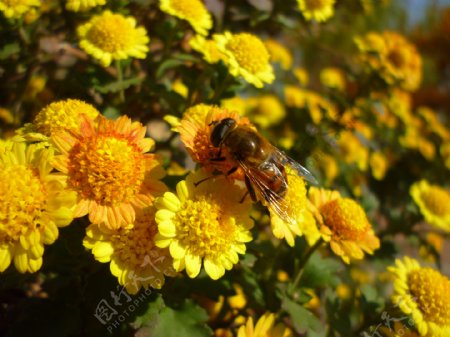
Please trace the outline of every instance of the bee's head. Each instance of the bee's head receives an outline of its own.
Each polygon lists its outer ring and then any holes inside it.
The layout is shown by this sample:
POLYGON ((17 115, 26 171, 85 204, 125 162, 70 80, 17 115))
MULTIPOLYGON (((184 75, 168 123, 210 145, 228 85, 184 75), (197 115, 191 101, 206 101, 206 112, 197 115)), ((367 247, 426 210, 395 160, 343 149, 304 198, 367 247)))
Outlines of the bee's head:
POLYGON ((210 124, 214 127, 210 137, 211 143, 212 143, 214 147, 219 147, 222 142, 226 137, 230 131, 231 131, 235 128, 236 124, 236 120, 232 118, 226 118, 219 121, 215 121, 210 124))

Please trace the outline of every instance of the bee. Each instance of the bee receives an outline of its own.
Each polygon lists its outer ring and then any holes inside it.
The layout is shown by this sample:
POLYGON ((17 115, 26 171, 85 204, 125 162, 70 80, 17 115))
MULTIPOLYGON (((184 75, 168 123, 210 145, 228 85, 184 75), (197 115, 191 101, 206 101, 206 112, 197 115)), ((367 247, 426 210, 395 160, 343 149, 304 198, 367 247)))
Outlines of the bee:
POLYGON ((214 161, 224 161, 228 159, 222 156, 222 149, 225 148, 230 154, 235 165, 227 173, 227 175, 231 174, 240 168, 243 170, 245 184, 248 192, 244 196, 241 201, 249 194, 252 200, 256 202, 257 200, 266 201, 268 205, 279 217, 288 222, 293 222, 287 211, 287 206, 284 198, 288 189, 288 175, 286 167, 289 167, 289 174, 298 174, 310 183, 317 184, 316 179, 308 170, 274 146, 253 128, 247 125, 238 125, 235 119, 231 118, 225 118, 211 123, 213 127, 210 139, 213 146, 219 149, 217 157, 210 159, 214 161))

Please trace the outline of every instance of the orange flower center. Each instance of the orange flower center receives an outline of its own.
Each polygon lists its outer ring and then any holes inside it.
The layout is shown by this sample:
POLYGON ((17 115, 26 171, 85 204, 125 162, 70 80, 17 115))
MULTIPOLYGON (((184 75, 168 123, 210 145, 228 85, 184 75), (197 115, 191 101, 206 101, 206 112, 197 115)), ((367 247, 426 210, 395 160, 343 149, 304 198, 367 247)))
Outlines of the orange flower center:
POLYGON ((356 241, 362 239, 370 228, 370 223, 369 223, 365 213, 361 206, 351 199, 345 198, 339 198, 328 202, 322 206, 320 210, 326 226, 332 230, 334 234, 346 240, 356 241))
POLYGON ((411 293, 418 305, 426 320, 435 323, 439 325, 450 326, 450 303, 449 299, 450 295, 450 280, 445 276, 436 270, 429 268, 421 268, 411 271, 408 275, 408 284, 411 293))
POLYGON ((131 144, 120 136, 108 134, 100 134, 89 138, 85 139, 73 147, 69 156, 70 160, 69 169, 69 183, 74 189, 78 190, 85 199, 91 199, 102 205, 112 206, 124 202, 128 202, 138 193, 144 179, 145 168, 143 162, 144 156, 140 151, 136 145, 131 144))

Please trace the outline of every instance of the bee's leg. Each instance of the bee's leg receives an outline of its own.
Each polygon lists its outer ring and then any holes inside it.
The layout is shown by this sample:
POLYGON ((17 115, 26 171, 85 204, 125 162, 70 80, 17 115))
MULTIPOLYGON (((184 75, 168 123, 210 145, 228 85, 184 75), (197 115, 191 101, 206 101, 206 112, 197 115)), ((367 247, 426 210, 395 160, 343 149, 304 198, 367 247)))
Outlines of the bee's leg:
POLYGON ((226 176, 228 176, 236 172, 238 168, 237 166, 232 168, 226 173, 226 176))
POLYGON ((198 181, 193 183, 195 187, 196 187, 202 183, 214 177, 214 175, 211 175, 211 176, 204 178, 198 181))
POLYGON ((256 202, 257 200, 255 191, 247 175, 245 177, 245 183, 247 190, 243 197, 241 199, 240 203, 242 203, 245 199, 248 194, 250 194, 250 196, 253 202, 256 202))

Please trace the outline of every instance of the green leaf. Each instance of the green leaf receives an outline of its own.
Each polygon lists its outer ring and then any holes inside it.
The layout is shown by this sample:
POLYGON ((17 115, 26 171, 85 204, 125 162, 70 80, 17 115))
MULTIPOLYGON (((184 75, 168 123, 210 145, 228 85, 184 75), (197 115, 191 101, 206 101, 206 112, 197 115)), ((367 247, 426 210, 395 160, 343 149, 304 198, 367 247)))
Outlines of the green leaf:
POLYGON ((303 287, 317 288, 329 286, 336 286, 339 282, 339 278, 334 274, 340 269, 341 265, 337 260, 331 259, 322 258, 319 253, 314 253, 306 265, 301 279, 299 284, 303 287))
POLYGON ((19 43, 15 42, 7 44, 0 50, 0 60, 4 60, 17 53, 20 51, 20 47, 19 43))
POLYGON ((186 63, 185 61, 180 59, 171 58, 162 62, 159 66, 156 71, 156 78, 161 78, 164 73, 169 70, 180 66, 185 64, 186 63))
POLYGON ((316 332, 320 332, 323 328, 321 321, 311 312, 305 308, 301 305, 295 302, 287 297, 284 297, 282 304, 282 308, 288 313, 292 320, 295 330, 299 333, 303 333, 311 330, 316 332))
POLYGON ((140 77, 135 77, 125 80, 121 81, 117 81, 109 83, 103 86, 98 85, 94 85, 94 88, 98 91, 103 94, 112 92, 113 93, 118 92, 122 90, 124 90, 134 85, 141 83, 144 79, 140 77))
POLYGON ((212 331, 207 325, 208 316, 205 310, 190 300, 185 300, 181 306, 177 308, 167 307, 160 295, 154 302, 150 303, 145 313, 137 318, 133 325, 135 328, 139 328, 137 334, 151 332, 151 337, 204 337, 212 335, 212 331))

